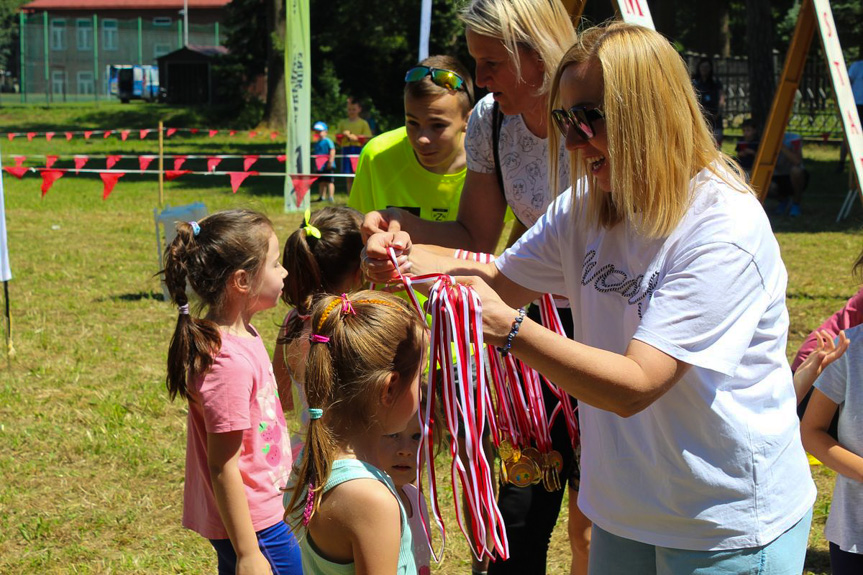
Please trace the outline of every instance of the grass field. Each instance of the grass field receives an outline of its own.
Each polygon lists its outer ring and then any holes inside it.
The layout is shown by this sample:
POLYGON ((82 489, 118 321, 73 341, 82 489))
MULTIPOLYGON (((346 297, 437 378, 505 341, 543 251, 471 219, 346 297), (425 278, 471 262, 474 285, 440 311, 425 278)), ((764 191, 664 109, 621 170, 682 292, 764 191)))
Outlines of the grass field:
MULTIPOLYGON (((14 279, 9 283, 14 351, 0 377, 0 573, 213 573, 215 556, 207 542, 180 527, 185 439, 183 402, 169 402, 163 385, 166 348, 178 313, 161 299, 153 217, 158 197, 155 177, 126 175, 105 202, 99 177, 67 174, 42 198, 39 177, 27 174, 21 181, 4 174, 8 241, 14 279)), ((791 320, 789 357, 813 328, 858 289, 848 270, 861 246, 859 202, 842 224, 833 221, 847 189, 847 174, 835 174, 836 149, 808 144, 805 151, 812 178, 801 218, 776 218, 774 226, 789 273, 788 304, 791 320)), ((175 127, 226 128, 231 118, 208 117, 191 110, 146 105, 0 107, 0 132, 154 127, 160 118, 175 127)), ((269 213, 282 240, 298 226, 301 217, 283 213, 281 179, 249 179, 234 196, 225 178, 188 176, 166 184, 165 201, 175 206, 202 200, 210 211, 244 205, 269 213)), ((155 140, 33 140, 0 140, 4 166, 12 155, 59 154, 155 153, 155 140)), ((218 138, 171 139, 167 153, 282 153, 283 141, 218 138)), ((815 466, 812 471, 820 488, 806 569, 812 573, 830 573, 822 531, 832 489, 833 472, 815 466)), ((434 572, 448 574, 469 572, 468 551, 457 532, 450 500, 445 503, 450 537, 445 560, 434 572)), ((553 538, 548 572, 556 575, 569 572, 564 512, 553 538)), ((258 316, 255 322, 271 348, 283 307, 258 316)))

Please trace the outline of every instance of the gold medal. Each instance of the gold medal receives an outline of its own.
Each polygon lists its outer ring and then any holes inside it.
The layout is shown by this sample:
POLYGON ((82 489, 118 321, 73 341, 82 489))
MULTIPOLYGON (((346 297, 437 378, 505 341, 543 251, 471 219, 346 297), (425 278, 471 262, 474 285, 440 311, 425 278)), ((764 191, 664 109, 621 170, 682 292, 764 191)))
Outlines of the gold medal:
POLYGON ((514 485, 520 487, 527 487, 534 483, 537 478, 534 466, 524 461, 520 461, 513 464, 509 469, 509 482, 514 485))
POLYGON ((511 460, 514 452, 512 444, 509 441, 505 440, 501 441, 498 447, 498 452, 503 462, 511 460))

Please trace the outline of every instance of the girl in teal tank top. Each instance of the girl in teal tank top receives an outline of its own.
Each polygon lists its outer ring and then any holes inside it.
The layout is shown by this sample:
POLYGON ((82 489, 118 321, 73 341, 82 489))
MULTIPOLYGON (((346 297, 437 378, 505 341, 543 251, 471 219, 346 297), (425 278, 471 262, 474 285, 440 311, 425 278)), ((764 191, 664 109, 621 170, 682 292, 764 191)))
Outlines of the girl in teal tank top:
POLYGON ((295 467, 285 497, 287 518, 301 545, 304 574, 338 574, 361 573, 412 575, 416 573, 408 520, 390 477, 374 465, 380 437, 402 431, 417 411, 421 365, 427 344, 426 326, 404 301, 384 292, 362 291, 349 295, 321 297, 312 309, 310 348, 304 377, 310 422, 302 457, 295 467))

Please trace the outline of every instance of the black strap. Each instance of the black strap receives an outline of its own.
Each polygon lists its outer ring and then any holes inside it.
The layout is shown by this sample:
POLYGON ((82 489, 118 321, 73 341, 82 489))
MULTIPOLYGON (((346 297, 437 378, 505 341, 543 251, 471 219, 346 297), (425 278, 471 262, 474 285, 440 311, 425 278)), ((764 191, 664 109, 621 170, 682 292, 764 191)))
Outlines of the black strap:
POLYGON ((492 146, 495 169, 496 176, 501 194, 505 197, 505 193, 499 155, 499 149, 500 132, 502 125, 504 115, 500 112, 498 102, 494 101, 492 109, 492 146))

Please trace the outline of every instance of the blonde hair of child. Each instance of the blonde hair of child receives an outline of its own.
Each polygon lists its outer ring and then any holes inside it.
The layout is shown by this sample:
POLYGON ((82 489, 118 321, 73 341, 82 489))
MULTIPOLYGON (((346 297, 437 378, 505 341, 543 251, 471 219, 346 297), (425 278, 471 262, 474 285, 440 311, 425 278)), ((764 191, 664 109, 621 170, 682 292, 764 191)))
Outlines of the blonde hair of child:
POLYGON ((306 505, 305 487, 313 488, 312 514, 318 508, 339 444, 374 427, 386 381, 395 372, 406 393, 421 368, 420 364, 427 344, 426 326, 406 302, 386 292, 363 290, 349 295, 345 298, 329 295, 317 300, 312 311, 313 335, 329 338, 326 342, 311 344, 305 374, 305 390, 309 408, 323 410, 322 418, 310 420, 302 461, 295 470, 294 486, 290 501, 286 507, 285 519, 298 528, 306 505))

